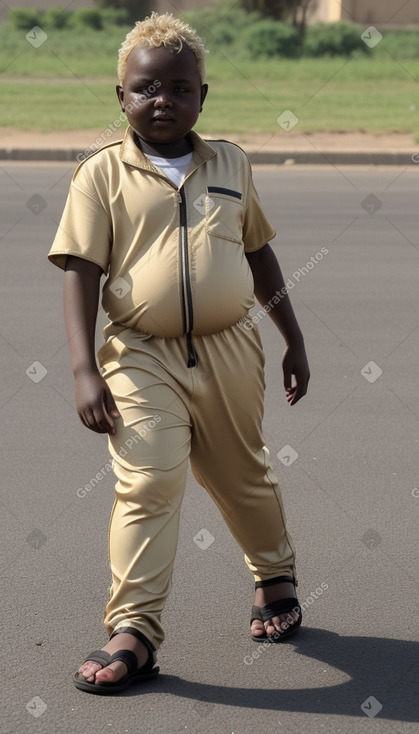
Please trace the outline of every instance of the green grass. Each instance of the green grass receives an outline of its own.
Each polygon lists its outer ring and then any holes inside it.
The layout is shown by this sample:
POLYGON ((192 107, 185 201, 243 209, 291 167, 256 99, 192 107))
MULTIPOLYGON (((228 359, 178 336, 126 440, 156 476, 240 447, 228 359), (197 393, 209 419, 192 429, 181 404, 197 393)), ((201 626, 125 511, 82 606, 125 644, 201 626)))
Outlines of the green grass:
POLYGON ((116 63, 119 46, 129 29, 122 27, 112 27, 104 31, 92 31, 87 29, 47 31, 48 38, 39 48, 35 48, 27 41, 25 31, 14 30, 7 24, 1 24, 0 29, 0 74, 8 76, 39 77, 48 78, 82 76, 112 77, 116 75, 116 63))
MULTIPOLYGON (((210 92, 196 130, 210 134, 278 133, 276 118, 285 109, 291 109, 299 118, 298 129, 303 132, 333 130, 418 133, 419 83, 419 59, 395 60, 385 53, 365 57, 291 60, 271 59, 254 61, 216 50, 208 56, 207 68, 210 92)), ((48 131, 97 128, 104 129, 118 117, 120 110, 115 94, 117 50, 127 29, 119 27, 100 32, 55 31, 50 33, 46 42, 36 50, 26 41, 24 32, 13 31, 0 27, 0 84, 2 104, 1 125, 26 130, 48 131)))

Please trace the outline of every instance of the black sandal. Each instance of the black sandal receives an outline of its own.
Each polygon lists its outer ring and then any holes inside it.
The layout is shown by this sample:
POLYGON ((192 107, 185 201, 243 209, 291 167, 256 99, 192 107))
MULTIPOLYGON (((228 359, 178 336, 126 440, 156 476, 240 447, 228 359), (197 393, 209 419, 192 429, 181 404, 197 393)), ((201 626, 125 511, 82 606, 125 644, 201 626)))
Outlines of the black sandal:
MULTIPOLYGON (((255 620, 259 620, 263 623, 273 618, 272 617, 287 613, 295 612, 299 615, 298 619, 288 626, 288 628, 281 632, 277 630, 271 635, 264 634, 258 637, 251 635, 252 640, 259 642, 268 641, 274 643, 282 642, 286 638, 295 633, 301 624, 302 620, 302 610, 296 597, 290 597, 272 602, 262 607, 252 606, 252 610, 250 624, 255 620)), ((285 582, 295 583, 295 579, 283 575, 263 581, 255 582, 255 589, 270 586, 278 583, 285 582)))
POLYGON ((122 650, 115 652, 112 656, 107 652, 103 650, 97 650, 93 652, 86 658, 84 662, 90 661, 99 663, 103 668, 108 666, 111 663, 119 660, 125 663, 127 667, 127 673, 115 683, 107 683, 89 682, 83 675, 78 672, 74 675, 73 681, 76 687, 83 691, 103 695, 110 695, 121 692, 134 683, 150 679, 156 677, 160 670, 158 666, 153 667, 155 662, 154 651, 149 641, 142 635, 132 628, 124 628, 118 631, 130 632, 141 639, 146 645, 148 649, 148 658, 145 664, 139 668, 137 657, 133 651, 129 650, 122 650))

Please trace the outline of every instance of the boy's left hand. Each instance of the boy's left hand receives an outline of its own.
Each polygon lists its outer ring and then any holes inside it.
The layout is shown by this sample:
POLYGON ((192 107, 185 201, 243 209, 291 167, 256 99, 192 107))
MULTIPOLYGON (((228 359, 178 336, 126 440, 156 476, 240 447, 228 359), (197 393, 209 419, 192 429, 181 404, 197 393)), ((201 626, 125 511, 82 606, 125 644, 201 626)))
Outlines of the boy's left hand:
POLYGON ((284 378, 284 385, 287 402, 291 405, 296 404, 307 392, 310 373, 308 362, 303 341, 293 344, 288 345, 284 351, 282 363, 284 378))

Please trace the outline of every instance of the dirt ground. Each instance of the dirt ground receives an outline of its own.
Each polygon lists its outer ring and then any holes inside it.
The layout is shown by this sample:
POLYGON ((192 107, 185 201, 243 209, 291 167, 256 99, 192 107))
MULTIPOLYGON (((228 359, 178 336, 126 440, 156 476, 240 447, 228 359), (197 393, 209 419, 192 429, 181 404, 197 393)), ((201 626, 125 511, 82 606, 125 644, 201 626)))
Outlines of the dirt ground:
MULTIPOLYGON (((242 136, 224 135, 221 129, 219 136, 212 135, 207 138, 226 138, 240 145, 247 151, 288 151, 303 152, 330 151, 357 152, 361 151, 376 152, 412 152, 419 151, 419 144, 415 142, 413 135, 396 133, 377 134, 358 132, 320 132, 303 134, 293 131, 287 133, 279 131, 272 135, 266 134, 258 134, 242 136)), ((104 131, 99 129, 66 132, 44 133, 16 130, 12 128, 1 128, 0 148, 7 149, 76 149, 82 151, 91 147, 97 147, 94 142, 104 131)), ((122 136, 120 130, 106 141, 119 140, 122 136)))

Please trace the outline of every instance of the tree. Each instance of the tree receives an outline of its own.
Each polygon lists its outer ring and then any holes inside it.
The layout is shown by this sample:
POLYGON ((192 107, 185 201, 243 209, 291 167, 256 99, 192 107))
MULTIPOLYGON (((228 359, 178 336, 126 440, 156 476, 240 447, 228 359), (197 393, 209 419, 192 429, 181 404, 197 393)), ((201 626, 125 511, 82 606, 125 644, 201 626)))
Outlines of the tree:
POLYGON ((288 22, 292 24, 303 37, 306 30, 308 9, 310 5, 313 5, 316 0, 241 0, 242 6, 248 12, 256 11, 265 16, 274 18, 277 20, 288 22))
POLYGON ((95 0, 95 4, 100 8, 107 8, 125 11, 128 23, 133 24, 138 20, 142 20, 152 12, 153 0, 95 0))

